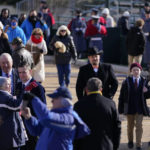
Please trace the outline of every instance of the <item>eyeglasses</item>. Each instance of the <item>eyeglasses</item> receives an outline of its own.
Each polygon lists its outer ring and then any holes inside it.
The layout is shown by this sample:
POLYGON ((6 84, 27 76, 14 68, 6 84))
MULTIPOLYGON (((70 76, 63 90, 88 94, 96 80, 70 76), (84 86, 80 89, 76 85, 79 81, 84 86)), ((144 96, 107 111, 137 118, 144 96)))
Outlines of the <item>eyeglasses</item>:
POLYGON ((62 30, 59 32, 66 32, 66 30, 62 30))

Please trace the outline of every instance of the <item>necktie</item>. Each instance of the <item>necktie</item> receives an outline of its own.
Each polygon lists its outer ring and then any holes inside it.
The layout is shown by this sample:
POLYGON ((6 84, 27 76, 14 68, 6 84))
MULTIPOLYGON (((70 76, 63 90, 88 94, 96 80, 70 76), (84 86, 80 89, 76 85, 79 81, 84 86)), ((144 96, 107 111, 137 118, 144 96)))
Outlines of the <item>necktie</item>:
POLYGON ((10 77, 8 73, 5 74, 8 79, 10 77))
POLYGON ((135 88, 139 87, 138 86, 137 79, 135 79, 135 83, 133 84, 135 84, 135 88))
POLYGON ((25 86, 25 84, 22 84, 22 89, 24 92, 25 86))

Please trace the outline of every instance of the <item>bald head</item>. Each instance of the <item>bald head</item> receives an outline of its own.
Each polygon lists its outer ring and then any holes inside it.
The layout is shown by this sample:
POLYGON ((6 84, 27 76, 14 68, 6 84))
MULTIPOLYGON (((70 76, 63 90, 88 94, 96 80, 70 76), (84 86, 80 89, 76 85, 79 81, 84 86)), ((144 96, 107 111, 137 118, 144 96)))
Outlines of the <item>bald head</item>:
POLYGON ((10 72, 12 68, 13 63, 11 55, 7 53, 4 53, 0 55, 0 66, 3 72, 6 73, 10 73, 10 72))

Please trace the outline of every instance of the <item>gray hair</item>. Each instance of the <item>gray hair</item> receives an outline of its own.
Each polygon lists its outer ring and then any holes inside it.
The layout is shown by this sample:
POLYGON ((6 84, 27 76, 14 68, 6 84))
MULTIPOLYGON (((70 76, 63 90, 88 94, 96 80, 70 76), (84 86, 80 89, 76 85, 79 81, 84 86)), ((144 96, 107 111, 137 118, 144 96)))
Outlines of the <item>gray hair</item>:
POLYGON ((67 98, 61 97, 61 103, 63 107, 68 107, 73 105, 71 100, 67 98))
POLYGON ((0 90, 3 90, 4 84, 7 83, 8 79, 9 78, 4 77, 0 77, 0 90))
POLYGON ((8 53, 2 53, 0 56, 0 62, 3 57, 4 57, 8 59, 10 61, 11 61, 12 64, 13 62, 11 55, 8 53))
POLYGON ((102 82, 99 78, 93 77, 89 79, 87 83, 87 88, 89 92, 95 91, 99 91, 102 87, 102 82))

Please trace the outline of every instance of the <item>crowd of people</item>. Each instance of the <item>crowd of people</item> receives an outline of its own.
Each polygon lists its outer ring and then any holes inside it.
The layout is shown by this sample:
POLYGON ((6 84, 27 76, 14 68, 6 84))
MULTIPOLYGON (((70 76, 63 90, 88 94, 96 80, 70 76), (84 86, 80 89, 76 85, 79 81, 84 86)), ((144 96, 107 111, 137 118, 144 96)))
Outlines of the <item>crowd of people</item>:
POLYGON ((137 19, 133 27, 129 27, 129 21, 130 13, 126 10, 116 23, 110 13, 109 8, 104 8, 100 16, 97 8, 92 9, 90 20, 86 21, 82 16, 82 10, 76 9, 76 17, 71 20, 67 25, 61 25, 57 30, 56 35, 51 37, 52 26, 56 23, 45 0, 40 0, 40 11, 31 10, 28 16, 22 13, 20 17, 10 15, 9 9, 2 9, 0 19, 0 149, 5 150, 84 150, 115 150, 119 149, 121 134, 121 122, 119 114, 125 115, 127 120, 127 128, 128 148, 132 149, 134 146, 134 136, 133 131, 136 127, 136 142, 135 144, 136 150, 142 150, 142 141, 143 129, 142 124, 144 116, 150 116, 150 113, 147 104, 146 99, 150 98, 150 87, 149 80, 144 78, 141 74, 142 70, 141 64, 142 60, 146 63, 148 68, 150 68, 150 50, 149 46, 150 34, 150 6, 146 2, 144 8, 141 12, 141 18, 137 19), (124 40, 124 47, 128 52, 128 60, 129 70, 127 78, 122 83, 118 101, 118 109, 113 99, 118 87, 118 81, 111 65, 103 63, 103 37, 107 35, 107 28, 112 28, 117 26, 120 28, 121 36, 124 40), (53 51, 57 70, 59 87, 53 93, 49 94, 45 93, 45 89, 42 84, 45 79, 45 70, 44 57, 49 51, 53 51), (77 78, 75 87, 78 100, 73 107, 72 96, 69 89, 71 70, 71 61, 75 63, 78 58, 86 57, 87 54, 88 63, 80 68, 77 78), (52 109, 48 109, 45 94, 52 99, 52 109))

